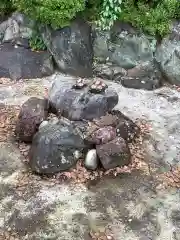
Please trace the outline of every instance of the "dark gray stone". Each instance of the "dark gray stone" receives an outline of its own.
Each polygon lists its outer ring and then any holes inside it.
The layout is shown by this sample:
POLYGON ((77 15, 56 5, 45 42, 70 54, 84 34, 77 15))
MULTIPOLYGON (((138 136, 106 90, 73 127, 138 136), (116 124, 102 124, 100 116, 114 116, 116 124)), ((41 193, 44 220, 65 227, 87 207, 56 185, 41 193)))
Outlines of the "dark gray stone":
POLYGON ((52 58, 48 52, 34 52, 28 49, 21 47, 14 47, 13 44, 7 43, 3 43, 5 44, 0 45, 0 77, 8 77, 14 80, 24 79, 39 78, 53 74, 54 70, 54 68, 52 58))
POLYGON ((131 69, 130 68, 127 72, 127 75, 116 79, 116 81, 120 81, 123 86, 126 87, 130 88, 141 89, 152 90, 158 88, 162 86, 162 76, 160 71, 154 62, 144 62, 131 69))
POLYGON ((128 117, 123 114, 118 110, 114 110, 112 111, 111 112, 112 116, 117 117, 118 120, 116 121, 118 122, 116 125, 116 134, 117 136, 122 138, 126 141, 130 143, 131 142, 137 137, 140 132, 140 128, 128 117))
POLYGON ((144 62, 138 65, 131 69, 127 70, 116 65, 116 64, 109 63, 103 64, 105 63, 95 64, 94 70, 94 74, 99 77, 101 78, 110 80, 115 82, 120 83, 125 87, 131 88, 140 89, 152 90, 162 86, 162 75, 159 69, 159 66, 153 61, 147 61, 149 62, 144 62))
POLYGON ((128 146, 123 138, 117 138, 113 140, 112 141, 102 145, 98 145, 96 146, 97 154, 103 166, 106 170, 111 169, 117 167, 121 167, 127 165, 131 162, 131 158, 130 151, 128 147, 128 146))
POLYGON ((77 155, 76 151, 82 152, 86 148, 83 140, 76 130, 72 125, 66 125, 60 121, 55 124, 49 124, 40 129, 40 130, 34 137, 31 148, 29 154, 30 162, 30 166, 32 170, 38 173, 47 174, 51 174, 69 169, 76 164, 77 160, 76 155, 77 155))
POLYGON ((11 41, 13 45, 15 45, 20 46, 25 48, 30 49, 30 46, 29 39, 25 38, 16 38, 16 39, 11 41))
POLYGON ((93 51, 91 33, 91 28, 89 24, 83 20, 77 19, 72 22, 71 25, 55 31, 47 27, 41 27, 40 31, 41 31, 43 39, 48 49, 51 53, 56 61, 57 65, 61 71, 77 76, 88 77, 92 76, 93 51))
POLYGON ((94 94, 89 92, 87 88, 80 90, 73 89, 71 85, 61 83, 59 80, 56 80, 52 86, 52 87, 49 92, 49 99, 53 110, 54 108, 55 112, 59 112, 65 117, 72 120, 80 120, 84 119, 89 120, 100 117, 104 115, 109 111, 113 109, 118 102, 118 96, 115 90, 107 89, 106 89, 104 93, 100 94, 94 94))
POLYGON ((154 53, 156 49, 156 42, 155 38, 147 36, 139 32, 128 24, 125 24, 121 22, 117 22, 111 31, 112 32, 106 32, 100 31, 94 28, 95 37, 94 44, 94 55, 97 59, 97 61, 102 61, 106 62, 107 60, 118 65, 119 66, 126 69, 130 69, 146 61, 152 61, 154 53))
POLYGON ((114 64, 110 63, 102 64, 104 63, 98 63, 100 64, 95 64, 94 70, 94 74, 98 77, 105 79, 111 80, 115 80, 121 78, 123 76, 127 75, 127 71, 124 69, 114 64))
POLYGON ((31 142, 33 138, 33 137, 38 129, 39 125, 47 118, 48 112, 48 104, 47 100, 43 99, 41 99, 34 97, 32 97, 26 101, 22 106, 17 120, 15 131, 16 136, 18 140, 26 142, 31 142))
POLYGON ((156 58, 157 62, 159 62, 161 69, 165 77, 171 84, 180 86, 180 67, 179 69, 180 61, 180 45, 179 41, 180 37, 180 22, 175 22, 172 26, 171 33, 167 37, 163 39, 161 43, 158 47, 156 53, 156 58))

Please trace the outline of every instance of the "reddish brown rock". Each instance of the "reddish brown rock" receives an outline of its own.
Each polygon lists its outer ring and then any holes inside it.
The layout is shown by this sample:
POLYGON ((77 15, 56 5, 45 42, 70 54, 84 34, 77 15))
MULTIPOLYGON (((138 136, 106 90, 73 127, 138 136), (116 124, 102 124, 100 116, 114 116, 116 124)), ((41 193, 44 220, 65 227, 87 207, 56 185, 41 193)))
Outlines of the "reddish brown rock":
POLYGON ((123 138, 117 138, 113 140, 112 141, 105 144, 99 145, 96 146, 97 154, 102 164, 102 165, 106 170, 111 169, 117 167, 122 167, 131 163, 131 157, 130 150, 126 142, 123 138))
POLYGON ((105 126, 107 127, 99 128, 99 129, 94 131, 87 139, 87 141, 93 144, 104 144, 116 138, 116 129, 111 126, 105 126))
POLYGON ((31 142, 33 138, 33 137, 38 129, 40 123, 46 119, 48 114, 48 101, 44 99, 40 99, 35 97, 31 97, 33 98, 28 99, 22 106, 20 111, 16 125, 15 132, 15 134, 18 140, 26 142, 31 142))
POLYGON ((124 139, 128 142, 132 142, 139 133, 140 132, 140 128, 130 119, 119 111, 118 110, 114 110, 110 113, 112 113, 112 115, 117 117, 118 119, 118 124, 116 126, 116 134, 118 137, 122 137, 124 139))

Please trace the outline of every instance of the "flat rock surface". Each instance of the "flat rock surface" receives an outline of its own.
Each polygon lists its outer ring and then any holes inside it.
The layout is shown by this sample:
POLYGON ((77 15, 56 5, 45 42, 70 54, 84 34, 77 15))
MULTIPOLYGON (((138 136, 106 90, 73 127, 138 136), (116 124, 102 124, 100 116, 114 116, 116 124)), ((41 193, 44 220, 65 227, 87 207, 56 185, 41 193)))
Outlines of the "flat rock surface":
MULTIPOLYGON (((146 155, 146 163, 148 163, 151 171, 145 172, 138 170, 131 173, 125 173, 120 175, 115 178, 109 176, 93 182, 88 185, 64 183, 59 184, 52 180, 46 180, 31 174, 23 163, 24 160, 19 150, 12 139, 0 143, 0 239, 41 240, 41 239, 68 240, 89 240, 93 238, 88 234, 91 232, 104 232, 109 230, 115 240, 145 240, 149 239, 158 240, 180 240, 180 193, 178 189, 170 188, 161 188, 157 180, 157 176, 162 172, 169 170, 170 165, 177 167, 180 163, 179 149, 180 145, 180 124, 179 120, 180 110, 180 94, 177 90, 166 87, 151 92, 142 90, 127 89, 117 84, 109 82, 108 84, 115 88, 119 95, 119 105, 115 107, 134 120, 140 118, 149 122, 150 130, 149 137, 145 139, 142 148, 144 148, 146 155)), ((21 104, 30 96, 39 96, 44 94, 44 87, 49 87, 55 77, 62 81, 74 82, 74 78, 58 75, 54 75, 52 77, 40 80, 23 81, 18 83, 9 83, 3 80, 0 87, 0 104, 17 105, 21 104)))

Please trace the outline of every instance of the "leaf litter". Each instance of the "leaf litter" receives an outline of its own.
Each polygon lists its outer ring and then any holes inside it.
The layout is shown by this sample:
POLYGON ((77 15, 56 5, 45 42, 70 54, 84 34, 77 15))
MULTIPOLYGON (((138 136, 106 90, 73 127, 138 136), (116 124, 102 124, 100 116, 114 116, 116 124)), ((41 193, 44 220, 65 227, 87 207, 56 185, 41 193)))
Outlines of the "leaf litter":
MULTIPOLYGON (((132 157, 132 161, 130 165, 122 167, 119 167, 105 171, 104 169, 100 168, 96 171, 92 171, 88 170, 84 167, 83 160, 79 160, 74 168, 73 168, 68 171, 60 173, 54 175, 53 178, 56 183, 62 183, 60 182, 70 181, 74 183, 85 183, 99 179, 106 175, 117 176, 122 173, 130 173, 134 170, 143 170, 144 174, 149 174, 149 168, 148 164, 145 160, 145 153, 143 147, 143 141, 146 136, 148 136, 151 130, 151 125, 146 121, 141 119, 137 119, 136 124, 140 127, 141 131, 139 137, 137 137, 133 143, 129 144, 130 149, 132 157)), ((5 142, 14 138, 14 131, 17 117, 19 113, 20 106, 7 106, 3 104, 0 104, 0 142, 5 142)), ((158 180, 162 182, 162 185, 168 187, 168 186, 173 187, 180 187, 180 168, 176 167, 178 168, 173 168, 168 172, 159 175, 158 180)), ((29 144, 21 143, 16 143, 21 153, 25 159, 24 161, 28 163, 28 154, 30 146, 29 144)), ((48 177, 42 177, 45 179, 51 179, 48 177)))
MULTIPOLYGON (((143 170, 144 174, 150 174, 148 165, 145 160, 145 153, 143 147, 143 142, 144 138, 150 134, 151 130, 151 125, 146 121, 141 119, 137 119, 136 124, 140 127, 141 131, 139 137, 135 139, 135 141, 129 145, 131 152, 132 157, 132 161, 130 165, 121 168, 117 167, 117 168, 106 171, 103 169, 99 169, 95 171, 90 171, 85 168, 83 164, 83 160, 78 161, 75 167, 65 172, 56 174, 53 177, 39 176, 33 174, 29 171, 22 172, 17 179, 16 190, 20 197, 25 194, 27 190, 27 187, 34 186, 34 183, 43 180, 41 179, 48 180, 48 184, 59 184, 62 182, 67 182, 69 181, 73 184, 77 184, 79 183, 86 184, 92 181, 97 180, 107 175, 116 176, 123 173, 130 173, 134 170, 143 170)), ((14 139, 14 131, 17 117, 19 113, 20 106, 5 106, 4 104, 0 104, 0 142, 5 142, 14 139)), ((157 177, 160 182, 160 187, 173 187, 180 188, 180 167, 175 168, 171 167, 170 171, 165 173, 159 174, 157 177)), ((91 239, 100 240, 115 240, 112 235, 110 229, 109 231, 99 232, 95 232, 91 231, 89 235, 91 239)), ((21 153, 24 157, 24 161, 28 163, 28 154, 30 145, 23 143, 16 143, 21 153)), ((9 229, 2 234, 0 232, 0 240, 17 240, 19 239, 17 235, 9 229)), ((0 84, 6 84, 9 82, 5 79, 1 79, 0 84)))

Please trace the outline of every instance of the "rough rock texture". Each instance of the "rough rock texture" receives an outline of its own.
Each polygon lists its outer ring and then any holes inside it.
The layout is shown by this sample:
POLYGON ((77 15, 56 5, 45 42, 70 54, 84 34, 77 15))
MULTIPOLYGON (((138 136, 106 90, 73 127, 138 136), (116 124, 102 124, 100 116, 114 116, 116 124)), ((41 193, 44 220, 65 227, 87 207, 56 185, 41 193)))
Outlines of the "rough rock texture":
POLYGON ((12 16, 5 21, 3 21, 0 25, 0 42, 11 42, 17 43, 24 46, 24 44, 23 42, 29 39, 32 35, 32 30, 36 23, 28 18, 23 14, 16 12, 17 13, 13 13, 12 16), (22 44, 20 44, 20 41, 22 41, 22 44))
POLYGON ((129 148, 124 139, 120 138, 115 138, 115 139, 107 143, 100 145, 98 145, 96 146, 97 154, 101 162, 103 167, 108 170, 116 167, 121 167, 127 165, 131 162, 131 156, 129 148))
POLYGON ((32 97, 23 104, 20 111, 17 121, 16 126, 15 133, 18 140, 26 142, 31 142, 33 138, 33 137, 38 129, 39 125, 47 118, 48 112, 48 104, 47 100, 35 98, 36 97, 32 97))
POLYGON ((81 152, 85 149, 84 141, 75 129, 70 125, 66 125, 60 121, 55 124, 49 124, 40 129, 34 137, 30 151, 29 155, 30 159, 30 165, 32 170, 38 173, 51 174, 69 169, 74 165, 75 165, 77 161, 76 156, 76 150, 81 152))
POLYGON ((156 43, 155 38, 150 38, 140 33, 135 29, 128 24, 118 22, 114 27, 111 32, 103 32, 96 30, 94 32, 95 36, 94 45, 94 54, 97 59, 106 62, 107 57, 109 61, 114 63, 121 67, 126 69, 130 69, 146 61, 150 61, 153 59, 153 55, 155 51, 156 43))
POLYGON ((35 78, 39 78, 53 74, 54 70, 52 59, 52 58, 49 53, 45 52, 34 52, 30 50, 23 47, 21 47, 15 48, 12 44, 8 43, 3 43, 5 44, 0 45, 0 77, 4 77, 13 79, 14 80, 24 79, 35 78))
POLYGON ((127 71, 123 68, 118 66, 118 65, 110 63, 110 62, 105 63, 107 64, 103 63, 95 63, 94 70, 94 74, 99 77, 107 80, 119 81, 120 80, 122 76, 126 76, 127 75, 127 71))
POLYGON ((71 26, 67 27, 54 31, 46 27, 42 27, 41 30, 43 39, 48 49, 53 56, 60 70, 73 75, 85 77, 89 77, 92 76, 93 51, 91 33, 91 29, 90 25, 86 22, 80 19, 75 19, 71 24, 71 26))
POLYGON ((58 80, 57 80, 53 83, 52 87, 49 92, 49 99, 52 106, 56 111, 57 112, 59 112, 65 117, 72 120, 80 120, 84 119, 91 120, 94 118, 103 116, 104 115, 109 111, 113 109, 118 102, 118 96, 115 90, 109 89, 111 88, 106 89, 104 93, 100 94, 93 94, 89 92, 87 88, 81 90, 73 89, 71 84, 66 83, 66 84, 58 80))
POLYGON ((160 71, 158 66, 154 60, 154 54, 156 50, 156 40, 145 35, 139 32, 128 24, 117 22, 113 28, 111 32, 102 32, 95 29, 94 52, 96 61, 95 63, 94 74, 105 79, 112 80, 121 84, 126 87, 140 89, 152 90, 161 86, 162 79, 160 71))
MULTIPOLYGON (((100 180, 94 181, 86 187, 80 184, 56 184, 52 181, 39 178, 39 176, 29 174, 29 171, 24 173, 24 159, 18 149, 14 144, 7 143, 5 144, 0 144, 0 239, 26 239, 30 240, 41 239, 72 240, 92 240, 89 236, 90 231, 96 232, 100 231, 102 232, 110 228, 115 240, 145 240, 149 239, 164 240, 180 240, 180 226, 179 213, 180 194, 179 190, 174 188, 163 189, 157 188, 158 184, 153 171, 150 175, 138 170, 132 173, 121 174, 115 178, 107 176, 100 180)), ((119 102, 117 108, 132 119, 141 118, 148 121, 150 125, 150 136, 142 147, 147 152, 146 161, 149 163, 156 163, 158 170, 164 171, 163 166, 169 167, 169 163, 176 167, 180 162, 179 146, 180 144, 180 123, 179 119, 180 111, 180 94, 177 90, 166 87, 150 92, 149 91, 129 89, 121 86, 112 82, 109 82, 119 95, 119 102)), ((10 85, 1 84, 0 93, 0 101, 12 105, 17 104, 21 104, 28 98, 23 92, 31 87, 33 96, 40 92, 43 94, 44 86, 49 86, 54 79, 58 79, 63 82, 75 82, 70 76, 55 75, 47 79, 26 81, 20 88, 18 82, 10 85)))
POLYGON ((122 138, 128 142, 132 142, 139 133, 140 131, 139 127, 129 118, 122 113, 121 111, 117 110, 112 110, 104 116, 103 116, 98 119, 94 119, 92 122, 92 131, 89 131, 89 134, 87 140, 94 143, 95 144, 99 144, 103 142, 101 141, 105 141, 104 143, 114 139, 117 136, 122 138))
POLYGON ((156 64, 151 62, 144 62, 133 68, 128 70, 126 76, 122 76, 120 80, 119 78, 121 84, 125 87, 133 88, 137 89, 141 89, 152 90, 158 88, 162 86, 162 78, 161 73, 158 68, 156 64))
POLYGON ((111 126, 106 126, 102 128, 98 128, 100 129, 94 131, 88 139, 88 141, 92 143, 97 145, 98 144, 104 144, 116 138, 116 129, 111 126))
POLYGON ((107 80, 111 80, 115 82, 120 83, 125 87, 140 89, 152 90, 158 88, 162 85, 162 76, 157 64, 156 64, 151 61, 147 62, 144 62, 138 65, 131 69, 127 70, 124 69, 117 65, 108 63, 104 64, 104 63, 95 64, 94 73, 97 76, 107 80))
POLYGON ((180 85, 180 71, 179 67, 180 61, 180 46, 179 42, 180 36, 180 22, 175 22, 172 27, 171 32, 167 37, 163 39, 161 44, 158 47, 156 53, 156 59, 160 64, 162 71, 164 74, 166 78, 171 84, 180 85))
POLYGON ((136 137, 137 137, 140 132, 140 128, 129 118, 123 114, 118 110, 114 110, 110 113, 114 116, 112 117, 117 117, 118 120, 116 126, 116 134, 117 136, 122 138, 128 142, 132 142, 135 138, 136 137))

